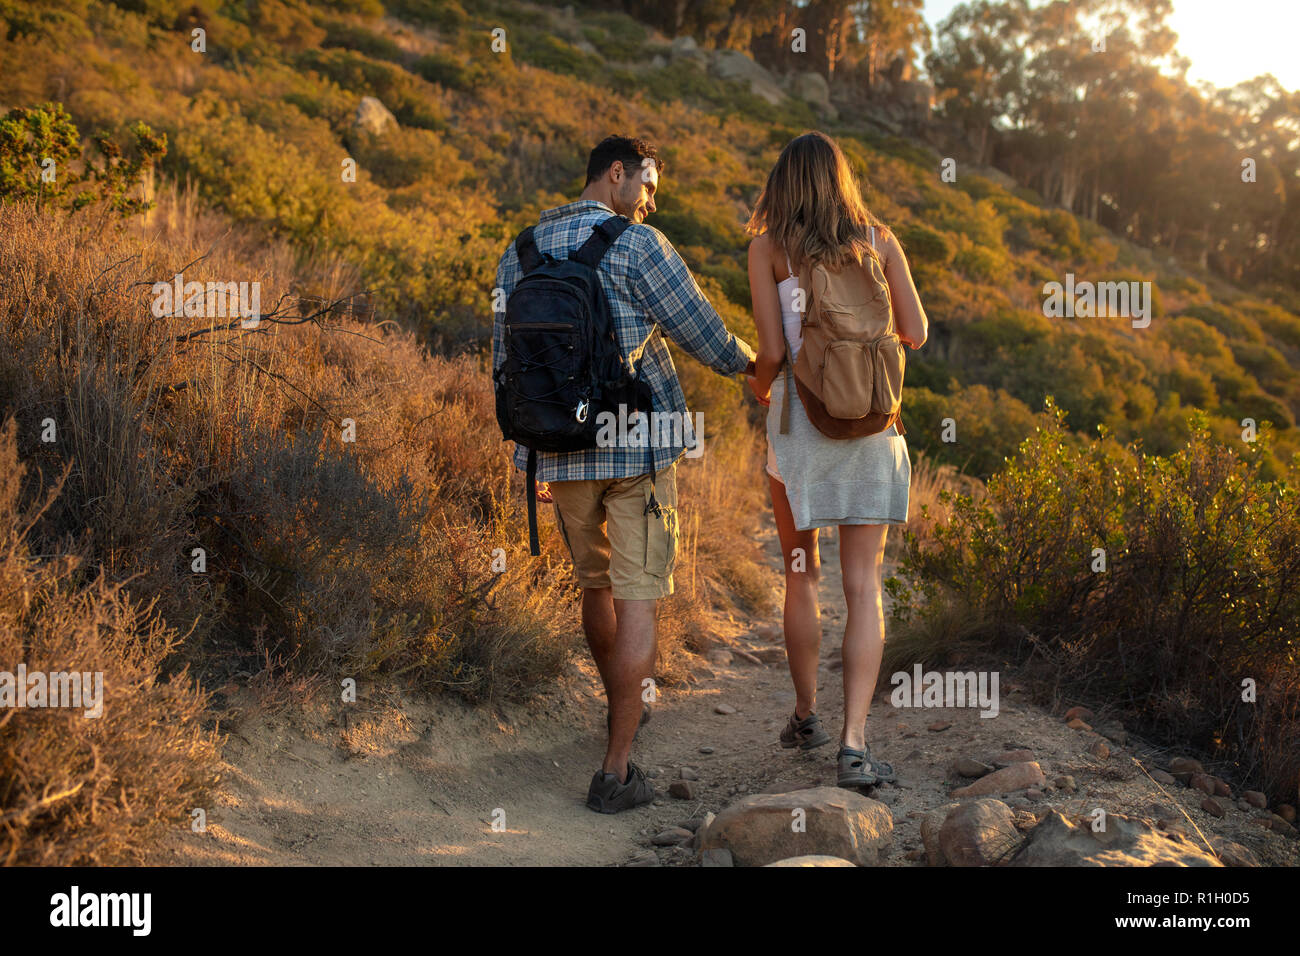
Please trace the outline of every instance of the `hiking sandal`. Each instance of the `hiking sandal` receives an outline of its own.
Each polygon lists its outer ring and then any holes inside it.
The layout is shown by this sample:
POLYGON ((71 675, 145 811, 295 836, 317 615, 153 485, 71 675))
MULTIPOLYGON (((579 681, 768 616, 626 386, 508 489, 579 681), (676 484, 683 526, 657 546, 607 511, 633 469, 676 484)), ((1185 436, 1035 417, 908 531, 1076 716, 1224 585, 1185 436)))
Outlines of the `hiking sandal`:
POLYGON ((874 786, 879 782, 875 774, 871 771, 868 748, 859 750, 841 746, 837 756, 838 769, 837 778, 837 785, 842 788, 851 789, 874 786))
POLYGON ((815 713, 811 713, 801 720, 792 714, 785 728, 781 731, 780 738, 781 746, 786 749, 797 747, 803 750, 809 750, 823 745, 829 742, 831 738, 823 728, 820 720, 815 713))
POLYGON ((880 782, 891 783, 895 783, 897 778, 892 765, 888 763, 872 757, 869 747, 864 747, 865 760, 869 767, 871 772, 875 775, 880 782))

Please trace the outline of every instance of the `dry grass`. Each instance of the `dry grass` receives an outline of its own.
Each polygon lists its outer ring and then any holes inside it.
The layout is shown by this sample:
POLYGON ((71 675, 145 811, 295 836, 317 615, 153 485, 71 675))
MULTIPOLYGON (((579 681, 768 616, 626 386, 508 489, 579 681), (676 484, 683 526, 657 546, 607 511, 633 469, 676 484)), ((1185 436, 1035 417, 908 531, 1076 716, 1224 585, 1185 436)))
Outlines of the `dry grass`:
POLYGON ((179 638, 148 602, 133 600, 120 585, 108 582, 105 571, 90 571, 82 555, 68 550, 40 557, 30 553, 26 534, 58 491, 59 480, 37 505, 19 500, 24 470, 18 459, 13 420, 0 431, 0 667, 13 674, 23 662, 29 671, 103 674, 102 716, 87 718, 83 707, 5 708, 0 717, 0 864, 79 865, 128 861, 165 825, 184 826, 212 779, 219 739, 199 725, 206 698, 184 670, 164 679, 160 673, 179 638))
MULTIPOLYGON (((389 681, 484 702, 524 697, 564 673, 581 638, 568 556, 551 522, 542 521, 542 558, 528 557, 522 481, 500 439, 484 356, 431 356, 412 333, 373 318, 348 269, 328 259, 303 260, 281 245, 260 245, 174 190, 148 220, 119 231, 17 204, 0 210, 0 414, 12 416, 10 454, 28 464, 21 494, 50 504, 23 534, 41 561, 77 557, 56 571, 12 557, 9 574, 47 574, 40 588, 66 588, 67 620, 113 621, 112 628, 68 627, 51 647, 51 659, 79 655, 138 692, 116 704, 121 725, 103 721, 94 751, 37 734, 5 748, 0 807, 8 834, 2 850, 19 861, 85 859, 108 813, 105 796, 147 772, 157 783, 121 800, 133 816, 102 844, 105 857, 139 846, 135 826, 174 816, 190 791, 181 764, 199 774, 214 745, 193 730, 203 700, 183 669, 214 687, 240 680, 266 696, 336 692, 340 678, 389 681), (152 284, 183 270, 186 281, 261 282, 262 321, 248 330, 235 319, 152 315, 152 284), (89 804, 69 800, 50 818, 38 801, 79 785, 89 804), (498 548, 506 557, 504 572, 492 570, 498 548), (135 733, 130 721, 167 728, 135 733)), ((683 535, 675 596, 662 606, 660 678, 669 683, 684 677, 690 650, 708 646, 715 609, 747 613, 767 600, 752 536, 763 512, 758 483, 733 480, 757 457, 754 434, 723 388, 705 400, 715 421, 707 454, 679 469, 683 535)), ((6 609, 7 660, 20 659, 34 628, 55 634, 35 612, 6 609)), ((5 513, 0 532, 14 540, 20 526, 5 513)), ((25 716, 24 733, 42 726, 25 716)))

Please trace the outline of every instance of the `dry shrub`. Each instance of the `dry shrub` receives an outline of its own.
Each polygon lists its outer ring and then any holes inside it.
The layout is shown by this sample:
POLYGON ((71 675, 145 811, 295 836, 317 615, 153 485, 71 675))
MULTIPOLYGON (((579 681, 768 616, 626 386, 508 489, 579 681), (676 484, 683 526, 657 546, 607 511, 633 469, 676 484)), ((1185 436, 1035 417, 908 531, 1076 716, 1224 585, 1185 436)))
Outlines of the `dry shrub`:
MULTIPOLYGON (((523 696, 560 673, 580 634, 569 558, 543 507, 543 557, 528 557, 522 479, 500 438, 485 356, 431 357, 412 332, 369 320, 363 299, 347 295, 354 277, 327 259, 299 260, 282 245, 258 246, 194 204, 191 193, 171 192, 141 232, 93 233, 75 220, 16 206, 0 207, 0 267, 18 280, 0 289, 0 406, 15 410, 21 451, 50 475, 70 464, 69 488, 36 531, 47 541, 85 536, 89 559, 157 605, 167 623, 189 634, 184 659, 216 680, 256 672, 267 665, 360 678, 398 673, 418 686, 450 688, 474 700, 523 696), (255 329, 224 318, 153 316, 151 285, 183 270, 187 282, 260 281, 263 318, 255 329), (57 441, 40 441, 45 419, 55 422, 57 441), (204 574, 191 570, 198 547, 207 557, 204 574), (505 557, 505 572, 493 570, 497 553, 505 557)), ((756 490, 733 480, 755 456, 753 433, 738 410, 738 388, 712 377, 702 403, 710 411, 709 452, 681 468, 683 523, 693 544, 678 564, 679 595, 665 605, 663 634, 668 658, 677 642, 697 648, 708 642, 708 609, 759 610, 766 593, 753 538, 763 507, 756 490)))
POLYGON ((935 528, 948 526, 953 514, 953 497, 967 495, 977 502, 984 495, 984 484, 977 478, 961 473, 951 464, 937 464, 923 452, 915 452, 912 465, 909 498, 909 519, 904 533, 894 533, 887 536, 886 559, 894 562, 901 557, 907 546, 906 542, 911 538, 913 548, 924 548, 933 538, 935 528))
POLYGON ((205 696, 183 670, 165 679, 160 672, 179 639, 150 603, 133 601, 119 585, 110 582, 104 569, 89 575, 82 555, 67 551, 37 558, 31 554, 25 535, 58 490, 58 481, 38 508, 19 500, 24 469, 18 458, 13 420, 0 431, 0 669, 15 675, 21 662, 29 671, 103 674, 102 717, 87 718, 82 707, 5 708, 0 714, 0 864, 79 865, 120 862, 136 858, 164 825, 182 825, 213 781, 218 739, 200 726, 205 696))
POLYGON ((68 489, 35 530, 45 542, 84 537, 88 558, 113 581, 131 579, 130 592, 156 601, 165 621, 192 636, 186 658, 214 678, 257 671, 269 659, 296 668, 368 679, 389 668, 421 684, 449 686, 474 699, 523 694, 558 673, 573 640, 572 607, 563 594, 558 538, 548 533, 546 561, 526 562, 518 495, 496 431, 488 379, 476 358, 431 359, 411 333, 358 321, 353 300, 337 301, 349 275, 326 262, 300 262, 282 246, 256 247, 178 193, 165 200, 143 235, 92 232, 75 218, 37 213, 25 205, 0 207, 0 266, 17 279, 0 290, 0 405, 17 414, 19 447, 48 476, 70 467, 68 489), (152 285, 183 269, 186 281, 260 281, 263 321, 247 330, 235 319, 152 315, 152 285), (495 548, 508 552, 506 574, 491 571, 495 548), (196 547, 205 551, 206 572, 192 572, 196 547), (56 441, 41 441, 45 420, 53 420, 56 441))

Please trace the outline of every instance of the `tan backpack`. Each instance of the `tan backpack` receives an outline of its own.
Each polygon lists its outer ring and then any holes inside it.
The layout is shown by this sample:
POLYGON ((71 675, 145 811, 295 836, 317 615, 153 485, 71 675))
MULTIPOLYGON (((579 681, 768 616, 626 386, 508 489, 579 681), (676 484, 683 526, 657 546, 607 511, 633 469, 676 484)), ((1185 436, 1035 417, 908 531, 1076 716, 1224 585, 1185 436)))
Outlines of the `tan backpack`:
POLYGON ((806 296, 802 327, 802 343, 797 360, 791 360, 788 342, 780 433, 789 433, 789 395, 792 377, 810 421, 829 438, 844 439, 876 434, 896 424, 900 435, 905 433, 900 418, 905 349, 895 329, 889 289, 879 261, 866 255, 860 265, 851 262, 836 272, 820 264, 805 263, 800 269, 799 286, 806 296))

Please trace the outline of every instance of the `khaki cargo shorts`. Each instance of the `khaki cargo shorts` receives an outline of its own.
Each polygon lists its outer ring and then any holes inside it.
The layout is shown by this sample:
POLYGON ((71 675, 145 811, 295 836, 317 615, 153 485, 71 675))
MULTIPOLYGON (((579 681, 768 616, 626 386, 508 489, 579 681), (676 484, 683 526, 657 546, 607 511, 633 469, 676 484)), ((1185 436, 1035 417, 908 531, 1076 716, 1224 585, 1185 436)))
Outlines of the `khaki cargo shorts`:
POLYGON ((550 482, 558 526, 571 554, 579 585, 584 588, 612 588, 612 597, 623 600, 655 599, 673 594, 672 572, 677 559, 678 519, 674 465, 657 473, 654 490, 662 514, 644 513, 652 492, 648 474, 623 478, 550 482))

